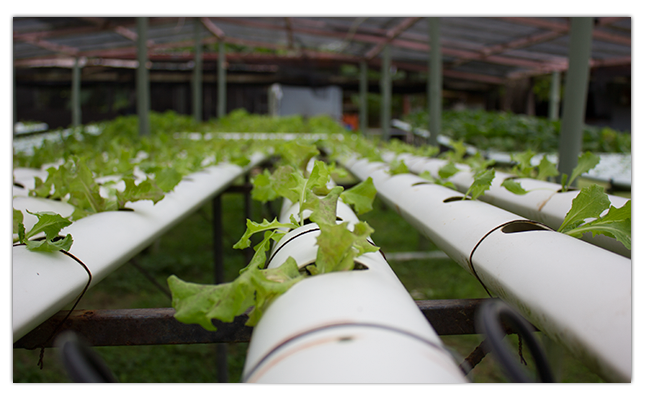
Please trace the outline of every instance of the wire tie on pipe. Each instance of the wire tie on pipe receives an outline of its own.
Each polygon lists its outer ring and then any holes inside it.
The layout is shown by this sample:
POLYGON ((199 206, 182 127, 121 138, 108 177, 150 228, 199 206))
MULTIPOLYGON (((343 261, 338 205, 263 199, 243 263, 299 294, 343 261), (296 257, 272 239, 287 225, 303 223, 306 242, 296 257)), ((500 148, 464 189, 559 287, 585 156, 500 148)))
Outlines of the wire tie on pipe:
POLYGON ((483 236, 477 243, 471 251, 468 262, 470 269, 473 274, 477 279, 490 297, 493 298, 490 292, 478 275, 474 267, 473 261, 472 261, 475 251, 478 247, 484 240, 486 238, 495 231, 511 224, 519 222, 523 223, 534 224, 543 228, 550 231, 554 231, 553 229, 539 222, 525 219, 517 220, 508 221, 492 229, 483 236))
MULTIPOLYGON (((92 279, 92 275, 88 267, 79 259, 71 253, 65 250, 61 249, 58 251, 68 256, 74 260, 78 263, 84 268, 88 275, 88 281, 84 288, 78 297, 76 301, 67 314, 59 323, 56 327, 51 333, 49 337, 39 345, 35 346, 31 348, 25 348, 28 350, 34 350, 40 347, 41 351, 40 352, 39 360, 37 364, 40 368, 42 370, 44 366, 44 358, 45 344, 50 341, 63 325, 64 323, 69 317, 74 310, 89 287, 92 279)), ((13 244, 13 247, 24 245, 24 243, 13 244)))

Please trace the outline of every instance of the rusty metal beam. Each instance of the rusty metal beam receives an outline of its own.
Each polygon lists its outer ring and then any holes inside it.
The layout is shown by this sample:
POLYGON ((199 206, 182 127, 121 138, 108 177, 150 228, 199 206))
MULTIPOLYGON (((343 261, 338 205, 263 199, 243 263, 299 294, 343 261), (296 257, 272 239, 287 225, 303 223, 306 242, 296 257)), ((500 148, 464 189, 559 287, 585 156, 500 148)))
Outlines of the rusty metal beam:
POLYGON ((210 33, 214 35, 216 38, 221 39, 225 37, 225 35, 224 31, 211 21, 210 18, 204 17, 200 18, 200 19, 202 23, 210 33))
POLYGON ((412 26, 422 18, 420 17, 410 17, 406 18, 394 27, 385 33, 386 40, 378 44, 368 51, 365 56, 366 59, 369 60, 377 56, 384 48, 388 44, 394 39, 401 35, 403 32, 412 26))
POLYGON ((508 50, 518 49, 541 43, 555 39, 564 35, 564 33, 555 31, 549 31, 544 33, 532 35, 501 44, 484 48, 478 51, 479 55, 471 57, 463 57, 456 60, 451 63, 449 68, 453 68, 468 62, 478 60, 486 61, 486 59, 492 55, 498 54, 508 50))
POLYGON ((44 49, 63 54, 73 56, 77 56, 81 52, 76 48, 72 47, 63 45, 56 44, 49 41, 38 38, 34 39, 24 39, 23 41, 27 43, 31 44, 44 49))
MULTIPOLYGON (((253 329, 245 324, 248 319, 246 315, 236 317, 232 323, 223 323, 216 320, 212 321, 217 328, 215 332, 208 331, 198 325, 180 323, 174 317, 175 310, 171 308, 150 309, 82 310, 73 311, 68 319, 63 324, 61 331, 72 330, 83 336, 93 346, 152 345, 171 344, 226 343, 249 342, 253 329)), ((485 299, 452 299, 448 300, 429 300, 415 301, 420 310, 439 335, 452 335, 475 334, 474 317, 477 309, 485 299)), ((61 311, 53 316, 13 344, 13 348, 34 348, 39 346, 52 347, 52 340, 45 343, 51 332, 66 316, 68 311, 61 311)))
POLYGON ((630 17, 598 17, 596 25, 599 26, 603 26, 610 25, 621 20, 628 19, 632 18, 630 17))
MULTIPOLYGON (((524 25, 527 25, 549 30, 568 34, 570 29, 570 23, 562 23, 531 17, 499 17, 499 19, 524 25)), ((609 33, 604 31, 594 29, 592 32, 592 37, 598 40, 631 46, 631 37, 609 33)))

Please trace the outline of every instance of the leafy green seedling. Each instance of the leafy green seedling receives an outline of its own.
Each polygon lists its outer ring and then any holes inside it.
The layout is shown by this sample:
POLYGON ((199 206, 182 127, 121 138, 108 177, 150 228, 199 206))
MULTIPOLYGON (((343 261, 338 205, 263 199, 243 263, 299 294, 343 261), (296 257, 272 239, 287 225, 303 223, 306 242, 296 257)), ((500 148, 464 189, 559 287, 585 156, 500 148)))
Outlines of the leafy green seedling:
POLYGON ((597 185, 592 185, 581 190, 572 203, 572 207, 566 215, 558 231, 578 238, 582 237, 583 233, 591 232, 593 236, 600 234, 614 238, 624 244, 626 248, 631 249, 631 200, 627 201, 622 207, 618 208, 610 206, 611 202, 601 186, 597 185), (609 207, 609 211, 603 216, 600 214, 609 207), (593 220, 586 222, 589 219, 593 220))
POLYGON ((491 183, 495 176, 495 172, 494 169, 481 169, 483 170, 476 171, 474 175, 474 180, 473 182, 463 197, 464 201, 470 194, 471 199, 475 200, 490 188, 491 183))
POLYGON ((407 166, 403 160, 397 159, 395 159, 390 162, 389 167, 389 174, 393 176, 395 175, 409 173, 409 170, 407 166))
POLYGON ((68 234, 62 239, 59 238, 59 231, 72 223, 69 218, 65 218, 58 214, 51 212, 38 212, 34 213, 27 211, 28 213, 37 217, 38 219, 37 223, 31 228, 29 232, 25 232, 25 227, 23 223, 24 217, 21 211, 13 209, 14 227, 14 232, 18 234, 18 242, 25 245, 30 251, 51 252, 62 250, 68 251, 73 243, 72 234, 68 234), (29 239, 40 233, 45 233, 45 240, 31 240, 29 239))
POLYGON ((600 157, 591 153, 592 152, 587 151, 587 152, 579 156, 577 165, 573 170, 571 175, 569 178, 566 174, 562 174, 562 180, 561 178, 562 188, 562 192, 568 191, 567 190, 579 176, 589 171, 595 167, 598 163, 600 161, 600 157))

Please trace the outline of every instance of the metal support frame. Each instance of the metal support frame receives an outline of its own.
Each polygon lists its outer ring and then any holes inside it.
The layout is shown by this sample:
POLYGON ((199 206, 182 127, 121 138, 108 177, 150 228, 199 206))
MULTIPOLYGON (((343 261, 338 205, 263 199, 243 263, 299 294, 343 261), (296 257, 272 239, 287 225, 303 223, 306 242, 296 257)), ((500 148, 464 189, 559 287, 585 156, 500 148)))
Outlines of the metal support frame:
MULTIPOLYGON (((154 308, 152 309, 136 309, 78 310, 73 312, 63 324, 63 330, 72 330, 82 336, 93 346, 108 346, 219 343, 224 346, 228 343, 249 342, 254 328, 245 325, 248 315, 237 316, 234 321, 230 323, 212 320, 218 331, 208 331, 198 325, 178 322, 174 317, 174 308, 154 308)), ((475 314, 477 310, 486 299, 451 299, 447 300, 426 300, 416 301, 417 306, 438 334, 444 336, 453 335, 476 334, 475 323, 475 314)), ((14 348, 30 348, 42 343, 68 312, 60 311, 14 344, 14 348)), ((45 343, 45 347, 52 347, 54 340, 45 343)))
POLYGON ((589 64, 593 27, 593 17, 573 17, 571 24, 571 36, 569 46, 569 67, 566 80, 561 128, 560 133, 558 170, 562 174, 570 176, 577 163, 578 156, 582 148, 582 134, 587 96, 589 72, 589 64))
POLYGON ((220 118, 224 117, 226 114, 226 71, 225 64, 226 60, 225 49, 225 44, 223 41, 219 41, 218 48, 217 70, 218 74, 217 85, 218 90, 217 113, 217 117, 220 118))
MULTIPOLYGON (((212 203, 212 217, 213 239, 214 274, 214 284, 220 284, 225 282, 224 273, 223 241, 222 236, 223 232, 222 225, 222 201, 221 194, 213 198, 212 203)), ((228 382, 228 372, 227 345, 224 343, 219 343, 216 347, 216 358, 218 377, 218 382, 228 382)))
POLYGON ((428 17, 428 29, 430 48, 428 63, 428 87, 427 91, 428 103, 429 124, 428 128, 430 133, 428 144, 434 146, 438 145, 437 139, 441 132, 442 104, 442 59, 440 39, 440 17, 428 17))
POLYGON ((359 84, 360 88, 359 103, 359 127, 360 131, 363 135, 367 135, 367 124, 368 118, 367 97, 368 90, 367 69, 367 64, 364 60, 360 64, 360 79, 359 84))
POLYGON ((71 97, 72 119, 72 126, 75 128, 80 127, 82 119, 81 117, 80 94, 80 89, 81 83, 79 59, 77 56, 74 60, 74 65, 72 69, 72 84, 71 97))
POLYGON ((194 66, 192 78, 193 112, 193 117, 196 122, 202 122, 202 42, 201 40, 202 24, 196 20, 194 30, 195 39, 194 62, 194 66))
POLYGON ((147 67, 147 45, 146 41, 148 25, 148 21, 147 17, 137 17, 137 57, 138 63, 136 85, 137 109, 139 128, 139 135, 144 136, 149 135, 150 131, 149 124, 150 96, 149 91, 149 79, 147 67))
POLYGON ((390 67, 391 65, 390 48, 389 44, 384 47, 382 52, 381 85, 381 120, 382 138, 384 141, 388 141, 390 137, 391 104, 391 78, 390 67))

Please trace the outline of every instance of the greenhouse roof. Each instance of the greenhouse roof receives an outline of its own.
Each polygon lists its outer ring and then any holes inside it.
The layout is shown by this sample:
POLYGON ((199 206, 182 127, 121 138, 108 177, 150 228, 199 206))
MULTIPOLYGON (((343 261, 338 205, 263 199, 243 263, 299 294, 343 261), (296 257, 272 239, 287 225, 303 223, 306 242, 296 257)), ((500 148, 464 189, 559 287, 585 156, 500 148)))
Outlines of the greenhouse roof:
MULTIPOLYGON (((207 45, 203 53, 204 60, 217 60, 217 42, 223 41, 228 44, 227 59, 229 67, 240 64, 263 66, 285 63, 321 66, 358 63, 365 60, 373 69, 381 64, 382 49, 390 44, 392 65, 401 70, 426 72, 428 67, 429 35, 428 17, 312 17, 151 17, 148 22, 148 57, 151 62, 167 65, 188 64, 180 69, 192 68, 195 24, 200 23, 202 43, 207 45)), ((493 84, 502 84, 508 80, 568 70, 570 18, 558 17, 441 17, 441 45, 444 77, 493 84)), ((78 56, 85 65, 136 68, 136 17, 14 17, 13 22, 13 57, 15 67, 71 67, 78 56)), ((631 66, 631 17, 598 17, 594 21, 590 67, 631 66)))

